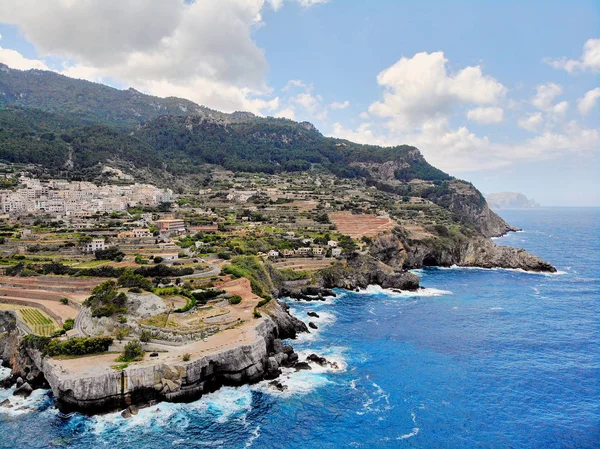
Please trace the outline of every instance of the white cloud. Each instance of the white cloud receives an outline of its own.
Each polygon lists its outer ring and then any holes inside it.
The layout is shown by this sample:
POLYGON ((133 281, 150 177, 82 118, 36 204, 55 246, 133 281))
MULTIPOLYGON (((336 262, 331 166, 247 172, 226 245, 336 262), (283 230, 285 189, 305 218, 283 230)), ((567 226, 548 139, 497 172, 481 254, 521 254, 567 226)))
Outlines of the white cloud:
POLYGON ((448 74, 446 68, 447 60, 442 52, 430 53, 422 52, 410 58, 403 57, 393 65, 379 73, 376 82, 385 89, 382 101, 373 102, 368 111, 374 116, 388 119, 388 125, 395 130, 407 130, 418 126, 427 120, 437 117, 446 117, 456 105, 463 104, 492 105, 501 100, 506 92, 506 88, 492 77, 483 75, 480 67, 467 67, 454 74, 448 74))
POLYGON ((291 120, 296 120, 296 118, 295 111, 291 108, 286 108, 282 110, 281 110, 275 114, 275 117, 278 117, 287 118, 291 120))
POLYGON ((555 98, 563 93, 562 86, 555 83, 549 83, 538 85, 536 89, 536 94, 533 98, 531 102, 534 106, 541 110, 546 111, 551 111, 553 108, 553 102, 555 98))
POLYGON ((178 0, 104 0, 100 2, 61 0, 3 0, 0 4, 0 22, 14 24, 37 49, 42 54, 65 58, 74 62, 63 70, 65 74, 96 81, 106 78, 158 96, 172 95, 177 92, 198 103, 226 111, 246 109, 259 114, 262 107, 270 108, 270 92, 264 77, 268 65, 263 51, 252 39, 252 30, 261 23, 261 10, 266 5, 265 0, 211 0, 188 2, 178 0))
POLYGON ((23 56, 17 51, 0 47, 0 62, 4 63, 10 67, 15 69, 26 70, 33 69, 48 70, 48 68, 44 62, 40 60, 34 59, 28 59, 23 56))
POLYGON ((585 116, 589 114, 596 105, 598 98, 600 98, 600 87, 587 91, 582 98, 578 100, 578 107, 581 114, 585 116))
POLYGON ((544 60, 553 68, 566 70, 567 72, 572 73, 579 71, 590 71, 594 73, 600 72, 600 39, 593 39, 593 38, 586 41, 583 48, 583 52, 581 58, 576 60, 564 58, 556 59, 550 59, 544 60))
POLYGON ((488 124, 501 123, 504 118, 504 110, 499 107, 479 107, 467 111, 467 119, 478 122, 484 124, 488 124))
POLYGON ((524 118, 521 118, 518 122, 519 127, 531 132, 535 132, 539 131, 544 123, 544 120, 541 113, 537 112, 530 115, 524 118))
POLYGON ((333 102, 330 104, 330 108, 334 110, 339 110, 344 109, 350 106, 350 102, 351 101, 347 100, 343 102, 333 102))
POLYGON ((302 6, 306 8, 319 4, 327 3, 331 0, 297 0, 300 4, 302 6))

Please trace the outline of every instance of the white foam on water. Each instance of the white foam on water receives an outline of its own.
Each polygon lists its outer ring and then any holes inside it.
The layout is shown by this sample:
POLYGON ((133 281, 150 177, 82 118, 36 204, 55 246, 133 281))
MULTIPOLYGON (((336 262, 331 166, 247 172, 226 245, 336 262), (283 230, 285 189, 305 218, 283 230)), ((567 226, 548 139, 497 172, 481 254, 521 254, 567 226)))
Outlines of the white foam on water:
POLYGON ((385 289, 377 285, 370 285, 366 288, 354 293, 372 295, 379 294, 383 294, 389 297, 400 297, 404 298, 419 297, 432 297, 452 294, 451 291, 432 288, 422 288, 414 291, 404 290, 397 290, 385 289))
POLYGON ((39 411, 42 406, 48 399, 49 390, 39 389, 34 390, 29 397, 13 396, 16 386, 13 385, 11 388, 0 390, 0 402, 8 399, 10 403, 13 407, 9 408, 5 407, 0 407, 0 415, 17 416, 39 411))
POLYGON ((89 424, 93 433, 99 435, 109 432, 127 432, 138 427, 149 427, 158 428, 175 426, 179 428, 186 428, 190 423, 190 412, 195 412, 203 415, 208 419, 221 423, 227 422, 238 415, 243 418, 251 408, 252 394, 249 385, 239 387, 224 387, 215 392, 207 394, 198 400, 188 404, 182 404, 162 402, 153 406, 140 409, 138 414, 125 420, 118 412, 91 417, 89 424))
POLYGON ((379 385, 374 382, 370 382, 370 386, 365 387, 374 389, 374 392, 365 392, 364 394, 365 402, 364 400, 362 410, 356 412, 357 415, 364 415, 370 413, 382 413, 391 409, 392 407, 389 400, 389 393, 386 393, 379 385))
MULTIPOLYGON (((0 364, 0 381, 1 381, 7 378, 11 374, 11 370, 12 369, 3 367, 0 364)), ((0 362, 1 364, 1 360, 0 358, 0 362)))
POLYGON ((263 381, 253 386, 252 388, 263 393, 282 398, 288 398, 294 396, 301 396, 306 395, 333 382, 328 379, 326 373, 318 373, 311 370, 303 370, 297 371, 292 368, 284 368, 281 375, 275 380, 280 383, 286 388, 282 391, 270 385, 270 381, 263 381))
POLYGON ((251 448, 255 440, 259 438, 261 434, 260 432, 261 428, 260 426, 257 426, 253 431, 250 437, 246 443, 244 448, 251 448))
MULTIPOLYGON (((414 427, 411 432, 402 435, 396 438, 398 440, 403 440, 411 438, 418 435, 420 431, 420 428, 416 427, 414 427)), ((416 416, 414 412, 411 412, 412 423, 416 425, 416 416)))

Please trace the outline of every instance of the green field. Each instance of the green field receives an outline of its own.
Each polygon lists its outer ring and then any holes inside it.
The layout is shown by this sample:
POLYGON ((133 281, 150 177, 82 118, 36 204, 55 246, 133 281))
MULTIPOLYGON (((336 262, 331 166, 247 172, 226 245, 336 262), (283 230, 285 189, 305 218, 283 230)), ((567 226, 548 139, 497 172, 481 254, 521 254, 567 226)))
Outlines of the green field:
POLYGON ((35 334, 43 336, 50 336, 57 328, 56 324, 53 320, 40 310, 32 308, 23 308, 18 310, 18 314, 21 319, 31 330, 35 334))

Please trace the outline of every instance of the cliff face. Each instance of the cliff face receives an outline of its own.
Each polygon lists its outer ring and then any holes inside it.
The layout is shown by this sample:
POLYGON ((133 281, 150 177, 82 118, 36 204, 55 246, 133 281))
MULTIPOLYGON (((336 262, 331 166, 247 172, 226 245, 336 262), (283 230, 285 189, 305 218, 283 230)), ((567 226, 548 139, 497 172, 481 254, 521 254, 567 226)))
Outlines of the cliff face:
POLYGON ((472 237, 454 236, 416 240, 409 239, 401 229, 397 228, 393 233, 380 236, 373 243, 371 250, 372 256, 383 262, 392 266, 408 269, 426 266, 448 266, 455 265, 469 267, 522 269, 527 271, 548 272, 555 272, 556 270, 553 266, 540 258, 521 249, 497 245, 488 239, 478 236, 472 237))
MULTIPOLYGON (((383 261, 369 255, 353 254, 347 260, 347 265, 339 263, 329 268, 319 271, 317 281, 317 285, 323 288, 341 288, 353 290, 357 288, 365 288, 369 285, 378 285, 384 288, 391 288, 405 290, 414 290, 419 288, 419 278, 414 274, 394 268, 383 261)), ((401 266, 396 265, 396 267, 401 268, 401 266)))
POLYGON ((44 384, 34 384, 34 376, 41 376, 53 390, 59 408, 64 412, 78 411, 91 414, 123 409, 131 405, 142 405, 154 401, 163 401, 181 402, 194 400, 208 392, 213 391, 223 385, 239 385, 277 377, 282 366, 292 366, 298 361, 298 357, 290 346, 284 345, 281 339, 295 336, 297 332, 306 330, 305 324, 292 317, 276 301, 272 301, 261 320, 257 321, 254 331, 254 338, 245 343, 186 362, 136 365, 120 370, 105 368, 93 374, 81 375, 65 371, 57 360, 42 357, 38 351, 20 348, 20 338, 17 332, 3 334, 0 339, 0 355, 9 359, 13 374, 6 384, 13 384, 20 375, 35 388, 44 384))

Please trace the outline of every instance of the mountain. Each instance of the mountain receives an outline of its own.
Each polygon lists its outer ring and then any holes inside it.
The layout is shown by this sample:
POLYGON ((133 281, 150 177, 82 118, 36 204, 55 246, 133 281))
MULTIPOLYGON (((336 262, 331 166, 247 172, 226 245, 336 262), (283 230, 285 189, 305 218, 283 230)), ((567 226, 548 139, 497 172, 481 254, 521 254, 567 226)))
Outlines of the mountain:
POLYGON ((491 208, 495 209, 518 208, 532 208, 539 207, 538 203, 532 199, 530 199, 521 193, 513 192, 499 192, 486 195, 486 199, 491 208))
POLYGON ((99 180, 102 166, 112 166, 137 176, 145 172, 157 184, 168 175, 181 179, 199 173, 208 163, 238 172, 254 172, 270 174, 316 170, 325 170, 341 178, 361 178, 371 187, 402 196, 419 196, 449 211, 457 222, 487 237, 504 233, 513 229, 489 209, 483 195, 471 184, 454 178, 429 164, 417 148, 406 145, 391 147, 363 145, 340 139, 325 137, 311 123, 271 117, 263 118, 247 112, 221 113, 180 98, 158 98, 129 89, 121 90, 88 81, 72 79, 52 72, 36 70, 19 71, 0 64, 0 160, 7 163, 34 164, 46 175, 75 179, 99 180))

